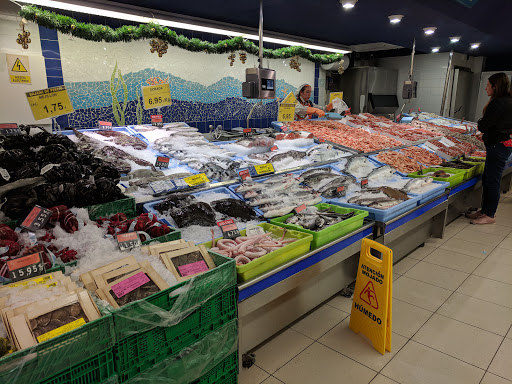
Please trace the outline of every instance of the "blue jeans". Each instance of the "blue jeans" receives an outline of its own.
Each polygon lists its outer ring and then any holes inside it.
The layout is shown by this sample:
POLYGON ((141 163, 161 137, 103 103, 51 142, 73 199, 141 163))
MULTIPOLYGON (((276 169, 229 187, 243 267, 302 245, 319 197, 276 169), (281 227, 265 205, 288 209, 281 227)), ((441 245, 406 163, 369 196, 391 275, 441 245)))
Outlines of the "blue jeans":
POLYGON ((500 143, 485 146, 487 152, 484 172, 482 176, 483 191, 482 200, 482 213, 483 213, 490 217, 494 217, 497 209, 500 198, 500 188, 502 175, 507 161, 512 152, 512 147, 507 147, 500 143))

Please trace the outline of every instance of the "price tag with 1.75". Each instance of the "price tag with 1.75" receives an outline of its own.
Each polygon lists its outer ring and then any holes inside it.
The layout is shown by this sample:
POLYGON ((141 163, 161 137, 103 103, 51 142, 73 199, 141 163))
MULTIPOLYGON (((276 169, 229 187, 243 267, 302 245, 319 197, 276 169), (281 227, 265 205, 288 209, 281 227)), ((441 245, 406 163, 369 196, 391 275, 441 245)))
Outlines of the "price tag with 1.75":
POLYGON ((74 111, 67 91, 65 85, 36 91, 27 92, 26 96, 33 114, 35 120, 39 120, 71 113, 74 111))
POLYGON ((45 273, 45 266, 41 256, 40 252, 20 257, 16 259, 6 261, 9 272, 9 276, 13 282, 26 279, 31 278, 35 276, 40 275, 45 273))

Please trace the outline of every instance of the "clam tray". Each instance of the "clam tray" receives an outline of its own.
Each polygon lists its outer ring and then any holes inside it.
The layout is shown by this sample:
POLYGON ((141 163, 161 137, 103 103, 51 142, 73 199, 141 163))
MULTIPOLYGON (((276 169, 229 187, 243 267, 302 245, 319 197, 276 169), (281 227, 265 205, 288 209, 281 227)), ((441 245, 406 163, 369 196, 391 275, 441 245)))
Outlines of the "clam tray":
POLYGON ((407 176, 412 178, 429 177, 424 173, 434 172, 439 170, 443 170, 454 175, 448 178, 433 177, 434 180, 439 181, 444 181, 449 183, 451 188, 463 182, 464 180, 464 176, 467 170, 440 167, 438 168, 427 168, 417 172, 411 173, 407 176))
MULTIPOLYGON (((296 238, 296 241, 256 259, 245 265, 236 266, 238 284, 254 278, 308 252, 310 249, 313 235, 293 230, 286 230, 285 228, 267 223, 257 225, 263 228, 265 232, 270 232, 280 238, 285 230, 285 239, 292 238, 296 238)), ((204 244, 207 249, 211 248, 211 241, 204 244)), ((246 230, 240 231, 241 236, 245 236, 246 230)), ((210 253, 217 254, 215 253, 210 251, 210 253)))
POLYGON ((335 212, 342 214, 353 212, 355 212, 355 216, 328 227, 319 231, 313 231, 294 224, 286 224, 285 221, 296 213, 291 213, 287 215, 272 219, 271 219, 270 223, 278 226, 312 235, 313 239, 311 245, 311 249, 316 249, 330 242, 362 227, 363 225, 364 218, 368 216, 368 212, 361 210, 348 208, 344 208, 339 206, 321 203, 314 206, 323 210, 328 208, 335 212))
POLYGON ((474 176, 477 176, 483 173, 485 166, 485 162, 481 162, 471 161, 471 159, 469 160, 462 160, 462 162, 467 164, 474 165, 475 167, 474 176))

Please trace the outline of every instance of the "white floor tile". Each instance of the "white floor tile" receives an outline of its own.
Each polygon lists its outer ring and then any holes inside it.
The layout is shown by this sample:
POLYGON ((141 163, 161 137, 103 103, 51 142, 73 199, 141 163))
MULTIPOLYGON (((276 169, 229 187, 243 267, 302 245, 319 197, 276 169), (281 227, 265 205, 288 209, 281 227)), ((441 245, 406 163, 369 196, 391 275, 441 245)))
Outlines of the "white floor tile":
POLYGON ((512 251, 504 248, 500 248, 498 247, 493 250, 487 258, 486 261, 500 263, 508 265, 512 265, 512 251))
POLYGON ((263 381, 270 376, 269 374, 260 368, 256 365, 254 365, 249 368, 241 368, 238 378, 238 384, 259 384, 263 381))
POLYGON ((371 382, 370 384, 396 384, 397 382, 386 377, 380 374, 378 374, 371 382))
POLYGON ((477 276, 471 275, 457 290, 457 292, 464 294, 500 305, 510 308, 512 308, 512 285, 492 280, 477 276))
POLYGON ((352 313, 351 312, 353 299, 352 298, 348 298, 341 295, 336 295, 338 296, 334 296, 331 300, 327 302, 327 304, 333 307, 345 312, 348 314, 352 313))
POLYGON ((411 304, 433 312, 437 310, 452 293, 452 291, 406 277, 407 276, 403 276, 397 280, 393 287, 393 297, 411 304))
POLYGON ((444 244, 439 248, 452 251, 479 258, 484 259, 486 258, 488 254, 492 252, 495 247, 493 246, 485 245, 470 241, 466 241, 461 239, 451 238, 444 244))
POLYGON ((272 376, 269 377, 260 384, 282 384, 283 382, 272 376))
POLYGON ((315 340, 319 338, 339 323, 349 315, 347 313, 328 305, 324 305, 318 308, 296 323, 291 328, 315 340))
POLYGON ((256 356, 257 365, 267 372, 272 374, 298 354, 314 342, 314 340, 305 336, 298 332, 292 329, 288 329, 283 332, 265 344, 254 352, 256 356))
POLYGON ((438 247, 443 244, 448 240, 448 237, 446 237, 442 238, 444 239, 432 237, 425 241, 425 245, 428 246, 434 247, 438 247))
MULTIPOLYGON (((500 281, 505 283, 512 284, 512 265, 494 262, 487 259, 483 261, 473 273, 475 275, 488 278, 494 280, 500 281)), ((512 260, 512 250, 510 257, 512 260)))
POLYGON ((467 227, 470 223, 470 219, 469 219, 464 216, 460 216, 460 217, 448 224, 448 227, 455 226, 467 227))
POLYGON ((401 275, 396 273, 393 273, 393 281, 396 281, 401 275))
POLYGON ((342 322, 317 341, 364 365, 376 371, 380 371, 392 358, 396 353, 408 340, 408 339, 395 333, 392 334, 392 352, 386 352, 384 356, 374 349, 372 342, 367 338, 361 334, 354 333, 349 327, 350 317, 342 322))
POLYGON ((512 309, 505 307, 469 296, 457 293, 454 293, 437 311, 438 314, 460 321, 502 336, 505 336, 512 324, 512 309))
POLYGON ((512 339, 512 326, 509 330, 509 331, 506 336, 507 338, 512 339))
POLYGON ((393 379, 402 384, 478 384, 483 376, 485 371, 471 365, 413 341, 409 341, 388 365, 382 370, 382 374, 393 379))
POLYGON ((310 384, 314 383, 331 384, 338 384, 342 381, 346 383, 357 384, 368 384, 377 373, 366 367, 332 350, 325 346, 316 342, 275 373, 274 376, 286 384, 310 384))
POLYGON ((422 261, 421 261, 408 271, 404 276, 421 281, 443 288, 448 289, 453 291, 458 288, 469 275, 469 274, 422 261))
POLYGON ((484 235, 478 230, 472 226, 465 228, 461 231, 453 236, 454 239, 459 239, 473 242, 494 247, 498 245, 506 237, 487 233, 484 235))
POLYGON ((410 339, 423 325, 432 315, 434 313, 400 300, 395 297, 392 302, 392 331, 410 339))
POLYGON ((511 237, 507 237, 497 246, 500 248, 506 249, 508 250, 512 250, 512 239, 511 237))
POLYGON ((512 232, 512 228, 510 227, 504 226, 497 224, 493 224, 495 225, 472 225, 466 229, 473 231, 474 231, 482 233, 491 234, 499 236, 507 236, 512 232))
POLYGON ((413 258, 405 257, 393 266, 393 273, 396 273, 402 275, 404 274, 415 265, 420 261, 418 260, 413 258))
POLYGON ((447 250, 439 248, 433 252, 423 259, 423 261, 434 264, 449 268, 468 273, 471 273, 482 261, 482 259, 447 250))
POLYGON ((480 384, 512 384, 512 381, 507 380, 500 377, 489 372, 486 372, 480 384))
POLYGON ((512 339, 505 339, 500 347, 489 368, 488 371, 495 374, 508 380, 512 380, 512 339))
POLYGON ((413 340, 483 369, 487 369, 502 341, 503 337, 440 315, 434 314, 418 332, 413 338, 413 340))
POLYGON ((498 212, 498 213, 495 218, 496 218, 496 224, 498 225, 512 227, 512 217, 509 217, 511 216, 505 214, 503 215, 498 212))
POLYGON ((419 247, 408 255, 409 256, 406 257, 415 259, 420 260, 424 259, 427 255, 434 251, 438 247, 433 247, 425 245, 423 247, 419 247))
POLYGON ((465 228, 462 226, 448 226, 450 227, 446 227, 444 231, 444 238, 450 238, 452 237, 463 229, 465 228))

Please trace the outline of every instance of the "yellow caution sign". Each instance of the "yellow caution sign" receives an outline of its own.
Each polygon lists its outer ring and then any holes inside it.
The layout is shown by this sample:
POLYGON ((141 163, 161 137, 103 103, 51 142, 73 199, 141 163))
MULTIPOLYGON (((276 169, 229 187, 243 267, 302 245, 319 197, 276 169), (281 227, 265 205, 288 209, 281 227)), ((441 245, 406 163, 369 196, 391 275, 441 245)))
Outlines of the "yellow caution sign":
POLYGON ((391 351, 392 323, 392 264, 393 258, 391 249, 371 240, 363 239, 362 244, 350 320, 350 328, 356 333, 362 333, 372 341, 374 348, 382 354, 385 354, 385 350, 391 351), (382 259, 378 259, 370 253, 371 248, 378 251, 382 254, 382 259))
POLYGON ((10 81, 11 83, 26 84, 31 84, 30 70, 29 63, 29 57, 24 55, 18 55, 8 54, 6 55, 10 81))
POLYGON ((329 103, 333 103, 331 102, 336 98, 341 98, 339 99, 343 100, 343 92, 331 92, 330 94, 329 103))

